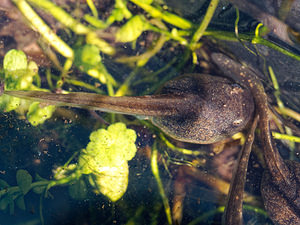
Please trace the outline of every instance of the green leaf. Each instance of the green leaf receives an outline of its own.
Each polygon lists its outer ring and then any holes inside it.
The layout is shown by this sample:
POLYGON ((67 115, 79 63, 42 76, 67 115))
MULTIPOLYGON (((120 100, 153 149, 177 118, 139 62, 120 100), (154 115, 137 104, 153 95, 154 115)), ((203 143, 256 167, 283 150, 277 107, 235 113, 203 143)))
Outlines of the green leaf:
POLYGON ((79 180, 73 184, 69 185, 69 192, 70 196, 74 199, 81 200, 86 198, 87 194, 87 187, 85 181, 82 179, 79 180))
POLYGON ((98 173, 91 174, 89 177, 90 179, 90 183, 94 188, 94 192, 98 194, 100 193, 104 195, 114 202, 118 200, 123 196, 127 189, 128 183, 128 175, 129 171, 128 168, 128 164, 126 161, 116 167, 111 167, 99 168, 98 173))
POLYGON ((103 29, 107 28, 108 25, 104 22, 93 16, 86 14, 85 13, 84 18, 88 23, 89 23, 95 27, 99 29, 103 29))
POLYGON ((8 51, 5 56, 3 62, 3 68, 8 71, 20 70, 24 70, 27 69, 27 58, 24 52, 20 50, 13 49, 9 51, 8 51))
POLYGON ((128 19, 129 18, 133 15, 131 13, 128 9, 126 5, 127 1, 125 0, 116 0, 115 3, 115 8, 120 10, 123 16, 122 20, 124 17, 128 19))
POLYGON ((94 45, 85 45, 82 50, 81 55, 81 59, 83 63, 87 63, 94 66, 98 64, 101 60, 100 53, 100 51, 98 47, 94 45))
MULTIPOLYGON (((17 50, 12 49, 5 56, 3 62, 3 66, 5 70, 5 83, 4 85, 6 90, 29 90, 34 88, 33 81, 33 77, 37 75, 38 71, 38 66, 33 62, 27 63, 27 58, 24 52, 17 50)), ((0 109, 8 112, 16 109, 20 106, 21 102, 20 98, 4 95, 0 97, 0 109)))
POLYGON ((44 193, 44 192, 46 188, 47 187, 41 186, 39 187, 35 187, 33 188, 33 192, 39 195, 43 193, 44 193))
POLYGON ((139 2, 150 5, 152 4, 153 0, 139 0, 139 2))
POLYGON ((1 197, 0 204, 0 210, 6 210, 7 207, 12 200, 13 202, 12 197, 10 194, 11 193, 7 193, 2 199, 1 197))
POLYGON ((15 202, 18 208, 20 208, 20 209, 25 211, 26 209, 26 208, 23 195, 19 196, 15 201, 15 202))
POLYGON ((12 199, 9 203, 9 207, 10 215, 13 215, 14 213, 14 202, 12 199))
POLYGON ((46 186, 36 186, 38 187, 34 187, 32 190, 33 192, 40 195, 40 194, 44 193, 44 192, 46 188, 46 186))
POLYGON ((112 201, 116 201, 121 198, 127 189, 128 179, 128 160, 130 160, 136 155, 136 148, 135 144, 136 138, 136 134, 134 130, 126 128, 125 124, 121 123, 116 123, 109 126, 107 129, 100 129, 91 133, 90 137, 90 141, 86 148, 80 153, 78 167, 82 174, 90 174, 89 179, 90 184, 93 186, 96 193, 101 193, 106 196, 112 201))
MULTIPOLYGON (((44 193, 45 189, 46 189, 46 185, 44 186, 37 186, 32 189, 33 192, 37 194, 41 194, 44 193)), ((38 174, 36 174, 35 179, 37 181, 48 181, 48 180, 42 177, 38 174)))
POLYGON ((97 170, 102 167, 112 167, 121 165, 124 161, 126 162, 134 157, 136 153, 136 144, 135 146, 136 135, 135 131, 131 129, 127 129, 125 124, 121 123, 116 123, 109 126, 107 130, 103 129, 100 129, 91 133, 90 137, 90 141, 85 150, 82 151, 79 158, 79 166, 82 173, 87 174, 97 170))
POLYGON ((56 108, 54 105, 44 106, 46 107, 40 107, 40 103, 38 102, 33 102, 30 106, 27 113, 27 118, 30 123, 34 126, 44 123, 44 121, 50 118, 54 112, 56 108))
POLYGON ((115 2, 115 6, 111 13, 111 14, 107 20, 107 24, 111 24, 116 21, 121 21, 125 18, 128 19, 132 17, 132 13, 128 10, 127 5, 127 1, 125 0, 116 0, 115 2))
POLYGON ((35 64, 37 63, 33 61, 29 61, 28 64, 28 70, 33 74, 37 74, 39 69, 37 64, 35 64))
POLYGON ((100 51, 98 47, 94 45, 84 45, 84 46, 79 48, 75 50, 75 55, 74 64, 78 67, 83 71, 86 72, 91 69, 93 69, 101 62, 100 51))
POLYGON ((20 98, 15 97, 7 95, 3 95, 1 96, 0 97, 0 109, 3 111, 9 112, 16 109, 20 106, 21 100, 20 98))
POLYGON ((1 179, 0 180, 0 190, 2 190, 9 187, 9 185, 5 180, 1 179))
POLYGON ((142 33, 144 31, 148 29, 149 25, 143 16, 139 15, 135 15, 137 16, 132 17, 126 24, 122 26, 120 30, 117 32, 116 36, 116 40, 120 42, 130 42, 136 40, 142 33))
POLYGON ((24 195, 30 190, 32 182, 32 176, 25 170, 20 169, 20 170, 17 171, 16 177, 17 183, 23 194, 24 195))

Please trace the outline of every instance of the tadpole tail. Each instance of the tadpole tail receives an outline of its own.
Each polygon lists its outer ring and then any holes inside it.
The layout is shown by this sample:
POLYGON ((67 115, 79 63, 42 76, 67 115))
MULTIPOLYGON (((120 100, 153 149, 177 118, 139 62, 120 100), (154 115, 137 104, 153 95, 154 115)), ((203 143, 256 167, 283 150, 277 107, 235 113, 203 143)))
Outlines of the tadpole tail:
POLYGON ((4 80, 1 76, 1 72, 0 75, 0 96, 2 96, 4 92, 4 80))
POLYGON ((128 97, 124 96, 120 97, 114 97, 97 94, 80 92, 76 92, 67 94, 55 93, 39 91, 4 91, 5 94, 17 97, 34 101, 43 102, 56 105, 86 108, 94 110, 98 110, 106 112, 112 112, 116 113, 132 115, 155 116, 162 116, 175 115, 179 113, 179 111, 186 108, 186 102, 182 101, 188 99, 183 96, 157 95, 148 96, 128 97))
POLYGON ((0 95, 1 97, 4 92, 4 81, 3 83, 0 79, 0 95))
POLYGON ((260 118, 259 124, 260 130, 260 134, 262 141, 264 145, 263 149, 264 153, 264 157, 269 169, 270 173, 275 177, 281 177, 273 180, 277 185, 285 183, 286 187, 291 187, 291 173, 288 168, 276 147, 273 143, 272 140, 270 128, 270 120, 268 108, 268 98, 266 94, 263 86, 256 74, 259 73, 255 71, 250 67, 246 67, 235 61, 227 56, 220 53, 213 53, 212 58, 213 62, 221 69, 226 76, 230 77, 239 81, 243 85, 247 86, 253 95, 256 106, 257 111, 259 112, 260 118))
POLYGON ((247 138, 242 150, 240 151, 237 164, 233 175, 233 179, 232 179, 225 209, 223 216, 223 225, 239 225, 243 224, 243 218, 242 214, 243 208, 243 197, 244 189, 246 178, 249 159, 255 135, 255 129, 256 129, 259 117, 257 114, 253 120, 253 121, 249 131, 247 135, 247 138))

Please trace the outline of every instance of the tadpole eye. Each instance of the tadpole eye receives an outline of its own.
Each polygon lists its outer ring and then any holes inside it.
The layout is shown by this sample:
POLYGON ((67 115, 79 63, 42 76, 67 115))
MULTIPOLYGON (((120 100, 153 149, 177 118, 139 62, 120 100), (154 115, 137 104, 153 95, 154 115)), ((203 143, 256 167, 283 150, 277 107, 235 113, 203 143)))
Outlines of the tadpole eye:
POLYGON ((238 119, 234 121, 233 122, 234 127, 235 126, 239 126, 243 121, 242 119, 238 119))

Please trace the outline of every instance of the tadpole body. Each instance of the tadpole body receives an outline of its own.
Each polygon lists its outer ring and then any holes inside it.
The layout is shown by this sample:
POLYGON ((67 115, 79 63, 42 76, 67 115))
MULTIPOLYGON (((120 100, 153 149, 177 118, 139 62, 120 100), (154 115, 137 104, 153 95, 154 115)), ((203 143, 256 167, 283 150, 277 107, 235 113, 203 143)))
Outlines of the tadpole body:
POLYGON ((53 104, 74 106, 76 107, 91 108, 96 110, 135 115, 141 115, 151 120, 153 124, 160 128, 164 132, 171 137, 180 141, 201 144, 210 144, 227 138, 244 129, 253 116, 254 106, 253 99, 249 90, 225 78, 204 74, 187 74, 179 77, 166 83, 157 94, 147 96, 119 97, 113 97, 96 94, 79 92, 66 94, 35 91, 5 91, 4 93, 13 96, 38 101, 48 102, 53 104))
MULTIPOLYGON (((213 60, 226 76, 231 77, 246 87, 251 91, 255 104, 255 113, 259 118, 260 139, 262 146, 262 150, 266 164, 266 168, 264 174, 261 185, 261 191, 265 207, 270 217, 275 224, 281 225, 300 224, 300 163, 293 161, 284 161, 280 155, 272 138, 270 128, 270 120, 268 100, 262 84, 257 76, 256 71, 249 67, 244 66, 230 58, 220 53, 215 53, 211 55, 213 60)), ((236 212, 242 213, 242 203, 243 199, 242 192, 243 184, 240 182, 245 182, 246 175, 245 170, 248 168, 239 166, 243 171, 237 171, 232 183, 235 187, 231 188, 239 191, 232 192, 228 199, 231 201, 227 205, 233 204, 237 207, 230 207, 230 211, 226 210, 227 214, 225 216, 226 219, 225 224, 234 224, 229 221, 235 221, 234 225, 238 225, 242 224, 242 216, 240 215, 238 220, 235 219, 236 212)), ((239 162, 248 165, 248 156, 243 160, 239 162)))

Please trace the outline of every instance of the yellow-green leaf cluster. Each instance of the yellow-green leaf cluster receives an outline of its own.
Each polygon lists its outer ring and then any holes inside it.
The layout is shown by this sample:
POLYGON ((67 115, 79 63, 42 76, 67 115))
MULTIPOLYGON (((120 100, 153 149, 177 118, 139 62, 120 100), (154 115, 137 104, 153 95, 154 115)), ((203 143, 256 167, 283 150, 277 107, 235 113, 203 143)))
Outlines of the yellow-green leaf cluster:
POLYGON ((33 81, 33 77, 36 75, 37 71, 37 65, 33 62, 27 63, 27 58, 24 52, 23 52, 19 50, 11 49, 5 56, 3 62, 3 66, 5 73, 5 89, 8 90, 25 90, 31 87, 33 81))
POLYGON ((136 152, 135 139, 136 141, 136 134, 134 130, 126 128, 125 124, 121 123, 116 123, 109 126, 107 130, 101 129, 93 132, 90 136, 90 141, 86 148, 82 152, 79 158, 79 166, 81 173, 90 175, 90 184, 93 186, 96 193, 101 193, 108 197, 110 200, 115 201, 119 199, 126 192, 128 181, 128 161, 134 157, 136 152))
POLYGON ((75 57, 74 64, 80 69, 85 72, 89 75, 95 78, 100 80, 102 83, 106 83, 105 70, 104 72, 102 61, 101 63, 100 49, 95 45, 91 45, 87 44, 76 49, 75 52, 75 57))
POLYGON ((103 129, 100 129, 91 133, 90 137, 90 141, 86 148, 82 152, 79 159, 79 163, 83 170, 86 175, 95 171, 99 171, 99 168, 104 167, 109 167, 117 166, 121 164, 125 161, 129 161, 135 156, 136 150, 135 142, 136 138, 136 134, 134 130, 126 128, 125 124, 121 123, 116 123, 109 126, 107 130, 103 129))
POLYGON ((31 104, 27 113, 27 118, 30 123, 34 126, 36 126, 39 124, 45 123, 44 122, 44 121, 50 118, 54 112, 56 108, 54 105, 44 106, 46 107, 41 107, 39 102, 35 102, 31 104))
MULTIPOLYGON (((33 84, 33 79, 38 73, 38 67, 36 63, 32 61, 28 62, 25 53, 19 50, 12 49, 6 53, 3 61, 3 65, 5 76, 4 87, 5 85, 5 90, 42 90, 33 84)), ((41 107, 37 101, 32 103, 19 98, 7 95, 2 95, 0 98, 0 109, 7 112, 14 110, 21 114, 25 114, 27 111, 27 118, 30 123, 35 126, 43 123, 46 119, 50 118, 55 110, 55 106, 51 106, 41 107)))
POLYGON ((89 178, 90 185, 91 184, 94 188, 94 192, 98 194, 102 194, 109 198, 110 200, 114 202, 118 200, 123 196, 127 189, 128 183, 128 175, 129 173, 128 164, 125 160, 121 165, 114 167, 103 167, 101 172, 96 174, 92 174, 89 178))
POLYGON ((148 28, 149 30, 149 25, 145 19, 142 15, 137 15, 133 17, 123 26, 121 28, 116 35, 116 37, 117 41, 124 42, 130 42, 136 40, 142 33, 142 32, 147 30, 148 28))
MULTIPOLYGON (((24 90, 28 89, 32 85, 33 77, 38 72, 35 70, 31 70, 32 66, 28 67, 27 58, 24 52, 19 50, 11 49, 5 56, 3 62, 3 67, 5 74, 5 90, 24 90)), ((20 106, 21 100, 18 98, 4 95, 0 97, 0 109, 7 111, 11 111, 16 109, 20 106)))

